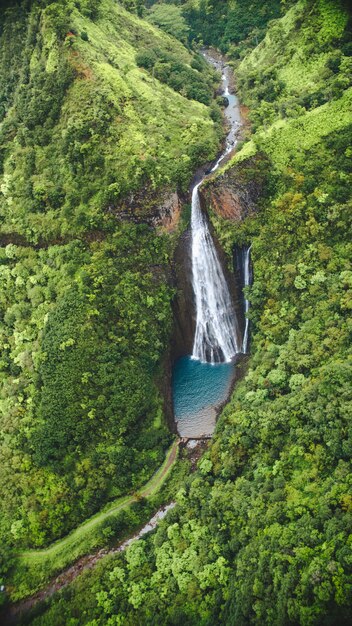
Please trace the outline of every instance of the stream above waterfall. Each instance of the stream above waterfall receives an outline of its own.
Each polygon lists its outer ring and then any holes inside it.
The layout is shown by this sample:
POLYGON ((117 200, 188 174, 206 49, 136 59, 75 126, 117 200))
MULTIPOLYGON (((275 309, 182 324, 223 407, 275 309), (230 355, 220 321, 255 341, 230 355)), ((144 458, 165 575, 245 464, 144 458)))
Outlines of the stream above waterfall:
MULTIPOLYGON (((172 377, 172 389, 174 414, 178 432, 183 437, 194 438, 212 435, 219 410, 229 396, 236 374, 237 365, 241 354, 246 353, 248 344, 248 321, 243 325, 243 313, 248 312, 249 302, 243 297, 242 289, 249 281, 249 249, 240 257, 245 265, 236 274, 241 276, 237 288, 240 292, 242 324, 233 299, 233 287, 235 287, 235 276, 227 272, 222 258, 212 236, 207 214, 202 210, 199 193, 199 188, 207 176, 206 174, 192 189, 192 205, 190 234, 191 246, 191 275, 195 312, 195 329, 192 353, 178 359, 174 365, 172 377)), ((240 107, 237 96, 231 92, 231 69, 225 65, 221 57, 216 58, 207 51, 203 55, 222 74, 222 92, 228 103, 225 109, 225 115, 228 131, 223 151, 209 173, 213 173, 233 150, 237 142, 241 123, 240 107)))

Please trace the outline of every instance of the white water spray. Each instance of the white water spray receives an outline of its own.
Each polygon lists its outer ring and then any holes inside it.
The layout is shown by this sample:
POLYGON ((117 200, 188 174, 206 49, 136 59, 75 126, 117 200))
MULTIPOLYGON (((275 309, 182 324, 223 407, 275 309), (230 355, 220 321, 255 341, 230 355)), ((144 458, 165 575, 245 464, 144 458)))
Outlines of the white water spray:
MULTIPOLYGON (((249 310, 249 302, 247 298, 244 299, 245 322, 245 329, 243 339, 242 347, 242 351, 245 355, 248 350, 249 323, 249 318, 248 320, 247 314, 249 310)), ((251 245, 245 250, 244 257, 244 287, 249 286, 251 281, 250 270, 250 255, 251 245)))
MULTIPOLYGON (((195 296, 196 312, 196 327, 192 357, 201 361, 213 363, 231 361, 236 354, 242 351, 242 340, 238 322, 228 286, 209 228, 207 217, 201 210, 199 188, 204 179, 193 188, 192 199, 191 226, 192 230, 192 283, 195 296)), ((212 173, 217 170, 221 163, 232 150, 236 142, 236 135, 240 126, 238 105, 237 98, 230 94, 227 67, 221 76, 224 86, 224 95, 230 100, 230 105, 226 111, 230 127, 226 142, 225 150, 211 170, 212 173)))
POLYGON ((192 198, 192 214, 191 218, 192 234, 192 280, 196 304, 196 327, 192 357, 201 361, 213 363, 229 361, 241 350, 240 334, 236 316, 229 290, 224 274, 209 228, 207 220, 201 209, 198 189, 199 184, 193 189, 192 198))

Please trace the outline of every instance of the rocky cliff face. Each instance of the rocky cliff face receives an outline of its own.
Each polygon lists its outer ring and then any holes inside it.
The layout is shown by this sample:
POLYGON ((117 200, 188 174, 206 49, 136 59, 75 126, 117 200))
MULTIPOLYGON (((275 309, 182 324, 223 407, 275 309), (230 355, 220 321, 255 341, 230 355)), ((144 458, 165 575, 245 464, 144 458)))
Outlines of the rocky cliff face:
POLYGON ((175 250, 173 266, 173 282, 177 292, 176 296, 173 302, 174 325, 174 329, 171 348, 172 361, 181 356, 192 353, 193 341, 195 331, 196 315, 192 282, 192 263, 191 254, 192 236, 190 226, 181 236, 175 250))
POLYGON ((116 215, 118 219, 126 220, 136 223, 146 223, 154 227, 159 228, 167 232, 173 232, 177 226, 181 213, 182 202, 177 191, 173 188, 165 188, 156 192, 146 186, 139 191, 130 194, 116 207, 112 205, 108 209, 110 213, 116 215))
POLYGON ((211 179, 207 181, 202 187, 200 191, 206 206, 211 208, 221 217, 234 221, 238 221, 257 211, 259 203, 259 199, 263 197, 265 178, 265 171, 263 156, 257 155, 244 164, 240 163, 211 179))

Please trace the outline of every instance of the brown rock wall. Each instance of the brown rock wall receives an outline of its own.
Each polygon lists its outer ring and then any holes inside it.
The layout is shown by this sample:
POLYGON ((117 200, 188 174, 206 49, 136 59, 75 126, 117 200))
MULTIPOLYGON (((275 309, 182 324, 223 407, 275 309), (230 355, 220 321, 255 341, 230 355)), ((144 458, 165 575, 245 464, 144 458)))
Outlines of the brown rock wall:
POLYGON ((212 208, 220 217, 234 221, 239 221, 258 210, 260 199, 263 195, 263 188, 265 184, 265 165, 262 155, 257 155, 241 163, 235 165, 221 175, 216 176, 207 180, 200 190, 205 205, 212 208))

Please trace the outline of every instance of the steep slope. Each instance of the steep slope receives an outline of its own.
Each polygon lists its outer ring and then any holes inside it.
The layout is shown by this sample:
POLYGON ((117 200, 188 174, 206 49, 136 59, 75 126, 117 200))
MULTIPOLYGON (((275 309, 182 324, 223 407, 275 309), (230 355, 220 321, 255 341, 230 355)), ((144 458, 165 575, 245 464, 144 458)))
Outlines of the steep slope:
POLYGON ((2 347, 1 368, 1 527, 2 547, 42 546, 64 534, 108 500, 140 487, 162 462, 170 438, 163 414, 163 402, 156 383, 161 376, 159 364, 170 334, 172 293, 167 278, 174 240, 151 229, 151 220, 161 224, 163 203, 173 208, 168 196, 187 186, 195 167, 216 154, 219 137, 209 109, 198 101, 187 98, 137 66, 136 56, 150 46, 174 57, 193 79, 212 89, 215 73, 206 69, 194 70, 189 66, 194 56, 175 40, 129 12, 115 1, 7 2, 0 18, 1 148, 0 241, 1 303, 0 331, 2 347))
POLYGON ((4 166, 1 203, 4 232, 17 232, 37 242, 39 235, 45 239, 102 227, 108 219, 105 209, 118 210, 122 198, 144 187, 155 189, 167 185, 186 184, 196 164, 214 154, 217 147, 213 124, 206 109, 196 102, 186 99, 136 66, 136 53, 153 43, 154 48, 166 53, 172 50, 180 64, 189 65, 192 56, 179 43, 121 8, 118 4, 106 0, 100 4, 94 21, 76 10, 70 12, 68 3, 55 3, 43 10, 35 3, 27 15, 24 8, 11 10, 5 22, 2 43, 5 58, 2 65, 6 80, 9 49, 16 69, 8 86, 9 94, 3 105, 8 113, 1 127, 4 166), (24 50, 18 50, 16 42, 23 36, 13 37, 13 28, 22 29, 26 33, 24 50), (16 91, 16 71, 20 85, 16 91))
POLYGON ((39 626, 67 623, 76 618, 83 624, 221 624, 283 626, 349 624, 351 612, 351 406, 351 254, 350 233, 351 129, 348 113, 350 94, 346 81, 349 49, 348 16, 341 3, 326 0, 298 2, 281 21, 271 24, 264 42, 239 66, 244 96, 258 130, 215 181, 219 198, 222 183, 233 186, 234 194, 256 183, 257 170, 263 191, 256 211, 232 224, 215 214, 214 224, 230 255, 234 244, 251 241, 255 283, 247 292, 251 303, 252 354, 246 378, 240 383, 220 418, 214 441, 199 465, 199 472, 180 489, 177 506, 155 535, 130 547, 125 554, 101 564, 95 572, 85 575, 30 622, 39 626), (317 85, 319 90, 341 77, 341 89, 322 102, 313 97, 317 87, 312 60, 320 34, 333 29, 333 37, 324 41, 325 51, 317 49, 316 67, 321 68, 334 52, 342 61, 334 72, 317 85), (265 124, 261 89, 268 95, 266 103, 281 103, 286 97, 301 98, 303 89, 310 102, 279 120, 281 109, 273 107, 273 117, 265 124), (298 40, 308 42, 308 36, 314 44, 313 52, 305 43, 300 50, 300 80, 296 79, 294 68, 298 62, 291 50, 298 40), (243 84, 248 67, 258 78, 255 94, 243 84), (298 10, 300 22, 292 29, 288 27, 298 10), (275 73, 265 75, 273 65, 275 73))
POLYGON ((327 0, 320 0, 316 2, 299 1, 293 5, 283 18, 273 23, 263 42, 243 60, 237 69, 238 84, 242 97, 249 107, 253 107, 251 118, 255 128, 265 124, 267 128, 278 116, 282 119, 297 118, 304 113, 326 103, 337 100, 351 84, 351 19, 347 11, 342 9, 344 3, 327 0))

